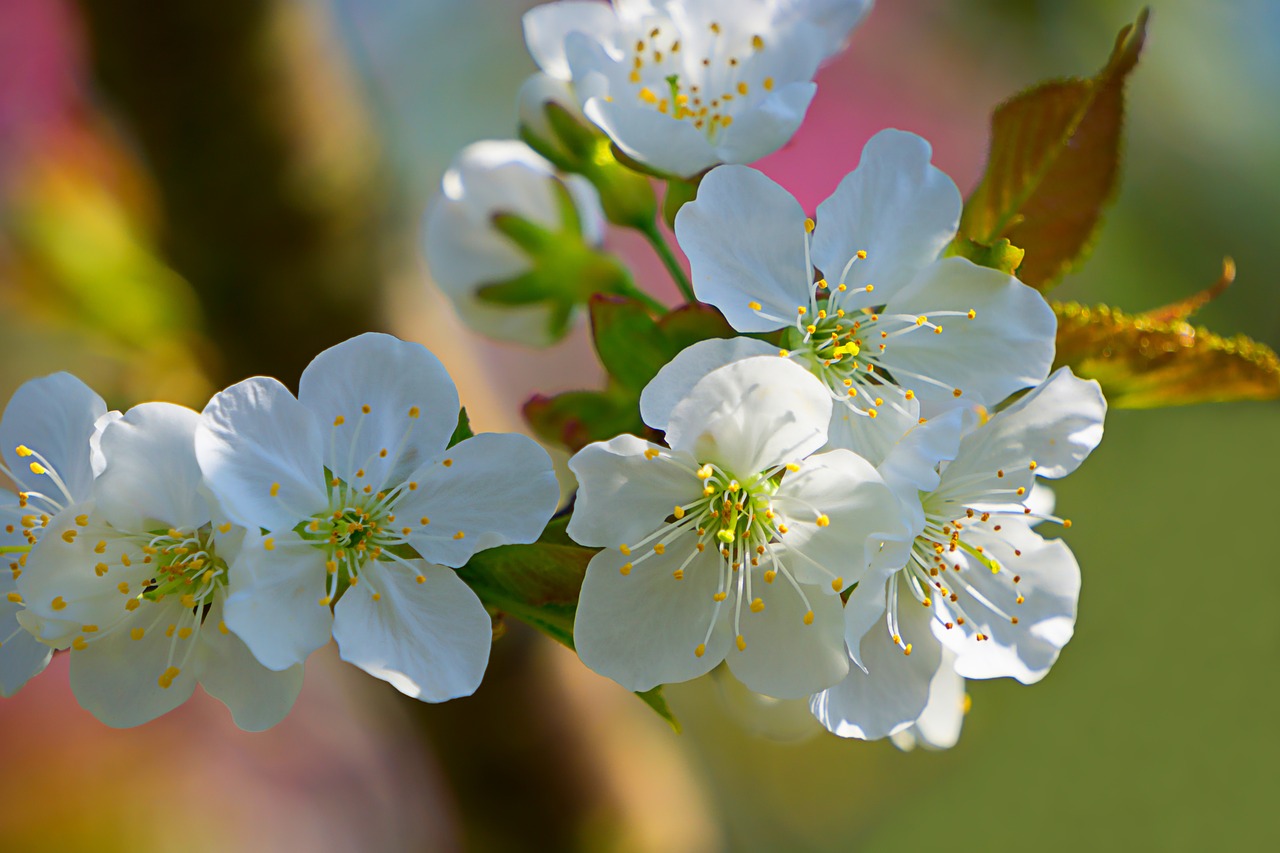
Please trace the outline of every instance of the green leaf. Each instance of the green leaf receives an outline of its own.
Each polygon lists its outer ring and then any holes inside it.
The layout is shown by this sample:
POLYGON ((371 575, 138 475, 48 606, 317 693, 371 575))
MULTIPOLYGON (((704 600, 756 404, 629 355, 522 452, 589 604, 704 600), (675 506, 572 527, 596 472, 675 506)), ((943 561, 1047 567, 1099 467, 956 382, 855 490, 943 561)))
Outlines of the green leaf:
POLYGON ((671 710, 663 694, 663 685, 658 686, 652 689, 634 694, 652 708, 655 712, 667 722, 678 735, 681 731, 681 726, 671 710))
POLYGON ((533 395, 522 408, 526 420, 537 437, 548 443, 562 446, 575 451, 594 441, 606 440, 622 433, 645 435, 645 427, 640 419, 635 394, 616 388, 605 391, 570 391, 553 396, 533 395))
POLYGON ((572 631, 578 598, 586 567, 596 550, 544 541, 531 544, 502 546, 477 553, 457 574, 469 585, 488 609, 520 620, 572 649, 573 643, 572 631))
POLYGON ((448 443, 448 447, 452 447, 462 441, 474 436, 465 407, 461 407, 459 411, 458 420, 455 429, 450 438, 448 443))
POLYGON ((733 337, 736 333, 714 308, 696 302, 670 312, 655 320, 643 303, 630 298, 596 294, 589 302, 594 344, 602 363, 609 375, 623 388, 634 393, 637 400, 639 393, 661 368, 686 347, 704 339, 733 337))
POLYGON ((1211 287, 1178 303, 1131 317, 1107 306, 1086 307, 1075 303, 1058 303, 1053 306, 1059 319, 1056 366, 1069 365, 1077 375, 1099 381, 1110 404, 1122 408, 1144 408, 1210 402, 1280 399, 1280 361, 1271 349, 1242 335, 1227 339, 1187 322, 1192 313, 1225 290, 1234 277, 1234 264, 1226 258, 1221 279, 1211 287))
POLYGON ((1019 274, 1024 282, 1046 290, 1086 256, 1104 209, 1115 193, 1119 170, 1126 79, 1136 65, 1146 37, 1149 10, 1143 9, 1134 24, 1121 30, 1107 65, 1093 78, 1049 81, 1016 96, 996 108, 992 120, 992 137, 986 173, 964 207, 958 240, 964 238, 991 247, 1004 237, 1027 252, 1019 274))

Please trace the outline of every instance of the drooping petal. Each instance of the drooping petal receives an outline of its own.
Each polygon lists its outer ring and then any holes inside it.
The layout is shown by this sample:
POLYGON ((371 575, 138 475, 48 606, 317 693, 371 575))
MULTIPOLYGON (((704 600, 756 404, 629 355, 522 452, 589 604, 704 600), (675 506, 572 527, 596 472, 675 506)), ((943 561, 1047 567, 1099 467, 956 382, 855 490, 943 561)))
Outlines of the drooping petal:
POLYGON ((739 624, 746 647, 728 651, 726 660, 733 674, 753 691, 781 699, 802 698, 837 683, 847 675, 850 664, 844 647, 842 609, 839 598, 816 588, 806 588, 806 601, 790 585, 779 580, 767 585, 758 578, 752 589, 764 606, 758 613, 744 607, 739 624))
POLYGON ((759 356, 738 361, 718 369, 701 379, 668 417, 667 442, 674 449, 690 452, 699 461, 713 463, 737 476, 748 477, 787 462, 798 461, 825 444, 832 403, 826 387, 803 368, 777 356, 759 356))
POLYGON ((964 679, 956 673, 954 667, 955 655, 944 647, 941 664, 930 685, 929 696, 925 709, 913 725, 891 736, 893 743, 900 749, 909 750, 921 745, 927 749, 949 749, 958 742, 965 712, 966 699, 964 679))
POLYGON ((931 146, 918 135, 896 130, 882 130, 865 145, 859 166, 842 180, 833 194, 819 206, 812 247, 814 261, 831 283, 844 282, 853 290, 872 284, 887 301, 909 284, 918 272, 936 260, 957 231, 963 201, 953 180, 930 163, 931 146), (842 271, 859 250, 867 252, 866 258, 855 261, 847 276, 840 278, 842 271))
POLYGON ((956 459, 944 474, 944 483, 974 473, 997 468, 1020 468, 1036 461, 1035 475, 1058 479, 1075 470, 1101 440, 1107 404, 1096 381, 1078 379, 1065 366, 1011 406, 965 436, 956 459))
POLYGON ((445 458, 434 460, 408 477, 418 488, 405 492, 396 506, 397 514, 412 526, 408 540, 422 558, 454 567, 462 566, 476 552, 501 545, 534 542, 542 532, 558 504, 559 489, 548 454, 532 440, 522 435, 487 433, 465 440, 449 449, 445 458))
POLYGON ((621 23, 608 4, 583 0, 561 0, 536 6, 525 13, 522 20, 525 42, 535 62, 546 74, 563 79, 570 79, 570 69, 565 53, 565 40, 570 32, 579 31, 602 40, 611 40, 621 23))
POLYGON ((44 492, 62 504, 86 500, 93 478, 90 442, 96 420, 107 413, 106 405, 100 397, 77 378, 68 373, 55 374, 26 382, 15 391, 0 419, 0 456, 23 490, 44 492), (24 445, 39 454, 50 464, 67 488, 70 496, 63 496, 57 488, 42 476, 33 474, 29 467, 35 458, 19 456, 16 449, 24 445))
POLYGON ((275 379, 258 377, 243 381, 215 395, 204 410, 196 435, 196 455, 207 483, 227 515, 238 524, 252 529, 290 530, 301 520, 326 509, 328 504, 324 477, 325 439, 315 415, 297 401, 287 389, 275 379))
POLYGON ((335 609, 334 634, 342 658, 390 684, 407 695, 428 702, 439 702, 473 693, 480 683, 488 662, 492 635, 492 621, 477 597, 452 569, 416 560, 408 567, 381 562, 367 563, 360 575, 360 583, 347 590, 335 609))
POLYGON ((1071 551, 1061 540, 1045 540, 1021 521, 1004 519, 998 534, 982 524, 970 529, 966 538, 1000 563, 1000 570, 994 574, 982 565, 964 573, 967 591, 962 600, 969 616, 968 632, 944 631, 935 625, 936 636, 957 654, 956 671, 966 678, 1012 677, 1024 683, 1033 683, 1044 677, 1073 633, 1080 587, 1080 569, 1071 551), (973 633, 978 632, 991 639, 978 641, 973 633))
POLYGON ((779 149, 788 142, 798 129, 817 90, 816 84, 807 81, 791 83, 780 87, 753 107, 738 113, 731 125, 722 132, 714 147, 718 162, 736 164, 751 163, 779 149))
POLYGON ((96 504, 106 521, 121 531, 141 531, 161 526, 193 531, 210 521, 210 507, 202 491, 203 479, 195 453, 195 434, 201 415, 185 407, 167 403, 145 403, 131 409, 121 418, 105 425, 99 446, 107 465, 93 486, 96 504))
POLYGON ((599 97, 592 97, 583 104, 584 113, 607 134, 624 153, 658 172, 682 178, 688 178, 713 166, 718 162, 717 154, 704 135, 689 122, 679 121, 655 110, 644 109, 599 97))
POLYGON ((871 740, 885 737, 902 730, 919 718, 928 703, 931 683, 941 664, 942 648, 929 631, 930 611, 909 600, 898 610, 903 642, 912 642, 912 653, 907 656, 893 640, 882 621, 873 625, 861 639, 858 651, 867 671, 852 665, 847 677, 837 685, 814 696, 811 702, 811 710, 826 728, 839 736, 871 740))
POLYGON ((303 662, 309 654, 327 643, 330 637, 333 618, 327 602, 325 555, 290 532, 263 539, 251 530, 242 550, 229 572, 229 594, 225 604, 225 621, 230 630, 236 633, 258 660, 268 669, 281 671, 303 662))
POLYGON ((0 566, 0 697, 7 698, 14 695, 28 680, 44 670, 52 656, 52 649, 39 641, 20 625, 16 617, 22 606, 9 600, 8 595, 16 591, 16 585, 11 572, 0 566))
POLYGON ((664 554, 651 556, 623 575, 620 568, 632 559, 613 549, 602 550, 589 564, 578 604, 574 630, 575 645, 581 659, 591 669, 614 680, 629 690, 644 691, 663 683, 686 681, 706 673, 724 659, 731 640, 727 624, 728 604, 722 605, 717 618, 715 596, 720 574, 719 555, 711 548, 685 563, 694 549, 696 538, 691 532, 669 543, 664 554), (672 574, 684 564, 684 576, 678 581, 672 574), (696 649, 705 642, 704 654, 697 656, 696 649), (716 626, 707 640, 706 635, 714 620, 716 626))
POLYGON ((805 261, 805 213, 797 201, 784 189, 757 170, 731 164, 714 169, 703 178, 695 200, 684 205, 676 216, 675 229, 678 242, 690 261, 693 285, 698 298, 719 308, 733 327, 741 332, 763 332, 785 327, 794 321, 799 306, 808 306, 813 283, 805 261))
POLYGON ((365 480, 377 490, 401 483, 421 465, 440 456, 458 422, 459 400, 456 387, 438 358, 421 345, 378 333, 365 333, 323 351, 306 367, 299 381, 299 401, 317 417, 319 424, 331 425, 325 458, 328 469, 347 482, 354 482, 358 470, 365 470, 365 480))
POLYGON ((641 393, 640 408, 643 421, 654 429, 665 430, 672 410, 693 388, 702 378, 717 368, 753 356, 776 355, 779 351, 772 345, 754 338, 737 337, 725 339, 717 338, 700 341, 684 349, 670 362, 662 367, 641 393))
POLYGON ((228 630, 223 619, 224 594, 219 594, 206 616, 193 661, 199 683, 205 690, 228 707, 237 726, 246 731, 261 731, 271 728, 282 720, 293 706, 303 684, 303 665, 297 664, 282 671, 272 671, 261 664, 239 637, 228 630))
POLYGON ((896 499, 871 463, 850 451, 841 449, 812 456, 800 463, 799 471, 785 475, 774 497, 774 505, 786 520, 788 530, 782 538, 785 548, 782 559, 801 583, 819 585, 830 595, 868 577, 870 569, 883 566, 882 542, 910 542, 914 534, 896 499))
MULTIPOLYGON (((71 652, 70 679, 72 690, 79 704, 107 726, 122 728, 140 725, 176 708, 190 698, 196 683, 194 667, 184 665, 184 658, 194 638, 181 639, 157 628, 148 630, 135 640, 129 631, 119 630, 95 640, 85 648, 71 652)), ((162 602, 159 624, 177 624, 185 610, 176 599, 162 602)))
POLYGON ((568 534, 578 543, 593 547, 616 547, 641 540, 657 529, 678 505, 685 504, 702 497, 703 482, 696 477, 697 462, 687 454, 675 452, 630 435, 622 435, 608 441, 589 444, 570 459, 569 467, 577 479, 579 486, 573 514, 568 525, 568 534))
POLYGON ((934 317, 944 330, 940 335, 922 330, 896 338, 880 360, 892 371, 896 365, 941 383, 903 381, 918 394, 927 417, 954 404, 953 389, 960 389, 968 400, 993 406, 1017 390, 1039 384, 1048 375, 1055 349, 1056 317, 1040 293, 1001 271, 979 266, 961 257, 941 259, 920 272, 913 281, 888 300, 883 314, 927 315, 931 312, 951 311, 963 314, 974 310, 974 317, 934 317))

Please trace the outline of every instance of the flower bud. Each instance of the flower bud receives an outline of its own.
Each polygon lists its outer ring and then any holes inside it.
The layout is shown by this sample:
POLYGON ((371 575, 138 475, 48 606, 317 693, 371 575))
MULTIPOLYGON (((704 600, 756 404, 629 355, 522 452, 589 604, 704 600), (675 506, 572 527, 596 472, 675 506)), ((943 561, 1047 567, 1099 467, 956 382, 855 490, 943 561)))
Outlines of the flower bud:
POLYGON ((552 164, 520 141, 481 141, 461 150, 443 177, 441 191, 429 207, 425 228, 426 257, 433 279, 451 299, 465 323, 485 336, 537 346, 549 345, 567 332, 580 306, 595 292, 618 292, 631 284, 626 272, 613 257, 600 251, 604 224, 599 198, 589 182, 580 176, 558 174, 552 164))

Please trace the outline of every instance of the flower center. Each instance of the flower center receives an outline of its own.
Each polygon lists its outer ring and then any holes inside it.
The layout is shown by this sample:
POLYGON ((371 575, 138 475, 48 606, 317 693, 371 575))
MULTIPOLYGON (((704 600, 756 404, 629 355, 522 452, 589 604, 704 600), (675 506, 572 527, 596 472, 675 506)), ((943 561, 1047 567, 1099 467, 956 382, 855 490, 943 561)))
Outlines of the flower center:
MULTIPOLYGON (((788 519, 774 501, 784 474, 799 470, 799 463, 788 463, 743 479, 709 462, 693 469, 654 448, 645 453, 647 459, 673 465, 693 474, 702 484, 701 495, 684 504, 676 505, 661 527, 637 543, 620 545, 621 554, 635 558, 619 567, 624 576, 653 557, 665 555, 669 546, 691 547, 672 575, 675 580, 682 581, 693 560, 710 549, 719 555, 717 589, 713 596, 714 608, 702 643, 695 648, 695 656, 703 657, 724 603, 732 596, 734 631, 739 652, 747 647, 741 624, 743 606, 755 614, 765 611, 765 601, 753 593, 754 569, 762 569, 762 581, 771 585, 781 573, 805 604, 804 625, 812 624, 814 615, 806 594, 776 553, 788 529, 788 519)), ((813 511, 817 524, 823 528, 830 523, 826 515, 813 511)))
POLYGON ((647 31, 636 30, 631 48, 631 70, 628 78, 640 103, 679 120, 690 122, 713 143, 721 131, 733 123, 735 113, 758 101, 774 88, 774 79, 762 73, 761 62, 752 60, 766 49, 762 36, 735 36, 726 32, 718 23, 710 23, 705 38, 698 34, 706 50, 697 54, 683 48, 680 32, 672 22, 663 20, 651 26, 647 31))

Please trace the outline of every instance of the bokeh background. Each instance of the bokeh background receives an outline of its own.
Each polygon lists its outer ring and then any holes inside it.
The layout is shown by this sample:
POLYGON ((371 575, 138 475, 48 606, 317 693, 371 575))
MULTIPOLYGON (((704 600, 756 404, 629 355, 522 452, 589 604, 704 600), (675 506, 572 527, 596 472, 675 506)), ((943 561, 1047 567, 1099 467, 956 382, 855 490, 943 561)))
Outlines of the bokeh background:
MULTIPOLYGON (((496 643, 490 672, 476 697, 424 706, 338 662, 332 647, 312 656, 302 697, 290 718, 267 734, 240 734, 221 705, 201 695, 174 714, 133 731, 108 731, 73 703, 63 658, 0 708, 0 847, 13 850, 613 850, 617 851, 1023 849, 1253 849, 1274 844, 1274 802, 1280 791, 1280 629, 1274 587, 1280 405, 1265 403, 1112 413, 1102 448, 1057 491, 1085 577, 1076 636, 1042 684, 970 683, 973 705, 960 746, 940 754, 820 736, 794 704, 764 704, 715 676, 668 690, 685 732, 679 736, 625 691, 584 669, 568 651, 514 623, 496 643)), ((68 368, 119 407, 162 398, 200 407, 212 391, 252 373, 273 373, 289 383, 322 347, 373 328, 425 343, 448 364, 478 429, 516 430, 525 396, 597 383, 583 335, 535 355, 469 335, 431 286, 419 253, 420 214, 454 152, 469 141, 513 135, 515 89, 532 67, 520 38, 521 0, 0 0, 0 400, 27 378, 68 368)), ((1132 80, 1125 180, 1091 259, 1057 295, 1136 311, 1173 301, 1213 282, 1225 253, 1240 267, 1236 285, 1198 319, 1280 347, 1280 108, 1280 6, 1268 0, 1154 0, 1149 46, 1132 80)), ((824 70, 807 123, 791 145, 760 164, 812 209, 856 163, 863 142, 885 125, 915 130, 933 141, 936 161, 967 191, 982 169, 990 108, 1043 77, 1093 73, 1138 7, 1102 0, 896 0, 876 8, 845 54, 824 70)), ((675 296, 638 240, 615 234, 611 241, 666 298, 675 296)))

